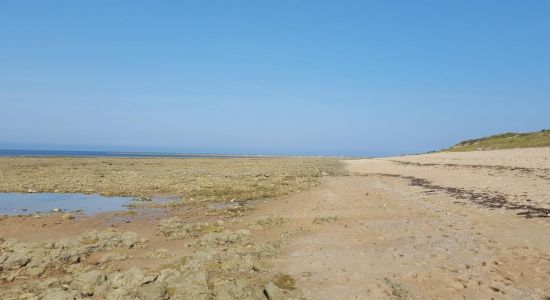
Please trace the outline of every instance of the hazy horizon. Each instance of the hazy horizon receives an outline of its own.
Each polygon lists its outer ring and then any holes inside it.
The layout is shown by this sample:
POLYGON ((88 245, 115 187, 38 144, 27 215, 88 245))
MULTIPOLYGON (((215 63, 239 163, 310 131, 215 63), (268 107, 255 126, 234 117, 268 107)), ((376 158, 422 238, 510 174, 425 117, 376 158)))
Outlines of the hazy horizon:
POLYGON ((336 3, 331 1, 223 2, 191 2, 99 1, 87 2, 59 1, 54 5, 41 1, 7 1, 0 4, 0 144, 0 149, 135 151, 285 155, 337 155, 382 156, 424 152, 446 148, 462 140, 511 131, 519 132, 536 131, 550 127, 550 2, 478 1, 445 2, 435 1, 397 2, 351 1, 336 3))
MULTIPOLYGON (((0 144, 0 152, 3 150, 38 151, 44 151, 61 152, 65 151, 70 152, 98 152, 129 153, 136 152, 134 153, 181 154, 229 155, 243 155, 260 156, 264 155, 285 156, 329 156, 384 157, 399 155, 418 154, 445 149, 455 144, 445 146, 437 149, 433 149, 420 152, 399 152, 399 150, 374 152, 372 151, 368 154, 357 154, 349 153, 345 154, 334 152, 310 151, 299 151, 295 152, 289 151, 283 151, 275 152, 267 150, 252 151, 248 150, 229 149, 225 152, 215 148, 210 149, 198 148, 194 149, 168 148, 164 148, 141 146, 118 146, 114 147, 110 146, 78 145, 34 145, 0 144)), ((471 137, 474 138, 481 138, 479 137, 471 137)))

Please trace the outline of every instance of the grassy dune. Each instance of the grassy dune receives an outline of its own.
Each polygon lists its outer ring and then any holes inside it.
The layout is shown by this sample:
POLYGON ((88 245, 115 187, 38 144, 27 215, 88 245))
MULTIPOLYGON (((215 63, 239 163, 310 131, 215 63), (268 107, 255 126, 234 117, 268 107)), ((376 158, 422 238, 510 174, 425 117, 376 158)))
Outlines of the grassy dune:
POLYGON ((463 141, 443 151, 458 152, 466 151, 487 150, 510 149, 517 148, 540 147, 550 147, 550 130, 541 130, 543 131, 524 133, 505 133, 482 138, 463 141))

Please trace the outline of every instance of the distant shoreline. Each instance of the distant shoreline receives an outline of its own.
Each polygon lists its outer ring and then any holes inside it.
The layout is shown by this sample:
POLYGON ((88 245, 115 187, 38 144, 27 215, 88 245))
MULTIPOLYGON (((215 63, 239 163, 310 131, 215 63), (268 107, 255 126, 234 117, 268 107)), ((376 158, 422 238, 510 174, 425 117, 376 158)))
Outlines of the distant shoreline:
POLYGON ((77 151, 55 150, 36 150, 4 149, 0 149, 0 157, 128 157, 137 158, 141 157, 148 158, 162 157, 171 158, 238 158, 271 157, 273 156, 259 155, 228 154, 185 154, 156 152, 124 152, 102 151, 77 151))
POLYGON ((30 158, 35 157, 39 158, 44 157, 70 157, 77 158, 98 157, 141 158, 279 158, 287 158, 291 157, 298 158, 329 158, 352 159, 359 159, 370 158, 367 156, 321 155, 278 155, 256 154, 211 154, 189 153, 152 152, 132 152, 126 151, 122 152, 110 151, 89 151, 55 150, 35 150, 13 149, 0 149, 0 157, 26 157, 30 158))

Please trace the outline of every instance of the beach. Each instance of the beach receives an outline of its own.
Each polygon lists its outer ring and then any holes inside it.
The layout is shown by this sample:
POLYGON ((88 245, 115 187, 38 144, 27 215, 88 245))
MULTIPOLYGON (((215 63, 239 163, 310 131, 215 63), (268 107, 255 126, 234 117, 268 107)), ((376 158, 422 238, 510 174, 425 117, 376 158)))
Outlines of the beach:
POLYGON ((98 299, 382 299, 546 299, 550 294, 547 281, 550 271, 550 147, 507 150, 428 154, 385 158, 349 160, 314 158, 195 159, 147 158, 0 158, 0 190, 7 192, 70 192, 139 197, 177 195, 173 200, 163 203, 140 201, 130 209, 91 215, 64 212, 22 216, 5 216, 0 219, 0 265, 1 295, 3 299, 67 299, 92 297, 98 299))

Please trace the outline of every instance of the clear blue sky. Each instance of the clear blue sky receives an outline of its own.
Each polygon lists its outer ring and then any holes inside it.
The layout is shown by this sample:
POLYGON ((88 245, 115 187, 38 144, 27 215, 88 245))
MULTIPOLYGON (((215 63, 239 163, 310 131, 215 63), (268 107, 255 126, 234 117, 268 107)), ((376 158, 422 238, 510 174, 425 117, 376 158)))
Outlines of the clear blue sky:
POLYGON ((507 131, 531 131, 550 127, 550 1, 296 1, 34 1, 0 1, 0 148, 64 149, 287 154, 385 155, 426 151, 448 146, 460 140, 507 131))

